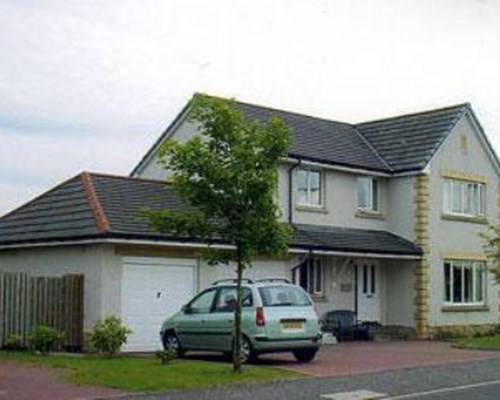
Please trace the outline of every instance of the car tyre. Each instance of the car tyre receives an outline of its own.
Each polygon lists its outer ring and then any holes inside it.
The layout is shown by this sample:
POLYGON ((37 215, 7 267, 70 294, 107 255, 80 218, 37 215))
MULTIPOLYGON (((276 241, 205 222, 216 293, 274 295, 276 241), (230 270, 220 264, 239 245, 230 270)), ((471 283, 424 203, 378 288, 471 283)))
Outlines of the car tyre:
MULTIPOLYGON (((241 362, 242 364, 246 364, 254 362, 257 360, 257 355, 252 346, 250 341, 246 336, 242 336, 241 341, 241 348, 240 352, 241 362)), ((232 360, 232 355, 233 353, 231 351, 229 359, 232 360)))
POLYGON ((163 336, 163 341, 162 339, 164 350, 167 351, 173 350, 175 353, 177 358, 178 357, 182 357, 185 353, 175 332, 169 331, 171 332, 166 332, 163 336))
POLYGON ((315 357, 318 350, 316 349, 299 349, 301 350, 296 350, 293 352, 294 356, 298 362, 303 363, 307 363, 312 361, 315 357))

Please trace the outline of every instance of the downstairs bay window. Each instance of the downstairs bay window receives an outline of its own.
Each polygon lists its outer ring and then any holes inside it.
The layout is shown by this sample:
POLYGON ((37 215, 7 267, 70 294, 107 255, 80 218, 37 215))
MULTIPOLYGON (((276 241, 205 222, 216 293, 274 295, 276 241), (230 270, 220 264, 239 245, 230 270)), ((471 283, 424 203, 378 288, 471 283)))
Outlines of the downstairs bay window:
POLYGON ((445 305, 484 305, 486 297, 486 263, 482 261, 456 260, 446 260, 444 263, 445 299, 445 305))

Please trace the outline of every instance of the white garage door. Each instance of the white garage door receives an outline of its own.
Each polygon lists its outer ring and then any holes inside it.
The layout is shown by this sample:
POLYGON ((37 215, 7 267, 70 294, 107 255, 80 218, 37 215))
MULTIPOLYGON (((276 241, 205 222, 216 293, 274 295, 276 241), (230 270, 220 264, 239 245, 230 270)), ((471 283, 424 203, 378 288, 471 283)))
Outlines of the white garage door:
POLYGON ((161 342, 159 336, 160 327, 165 318, 177 312, 183 304, 187 303, 195 295, 196 277, 196 259, 137 258, 125 258, 123 266, 122 295, 122 319, 133 331, 122 351, 154 351, 161 348, 161 342))

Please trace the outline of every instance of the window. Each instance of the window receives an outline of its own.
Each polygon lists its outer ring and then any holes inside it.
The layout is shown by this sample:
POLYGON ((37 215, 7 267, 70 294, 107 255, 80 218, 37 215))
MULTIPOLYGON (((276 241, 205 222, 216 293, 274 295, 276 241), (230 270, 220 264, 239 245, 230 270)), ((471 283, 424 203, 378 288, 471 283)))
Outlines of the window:
POLYGON ((259 290, 264 307, 271 307, 275 306, 279 307, 284 306, 308 306, 312 304, 303 291, 295 287, 289 286, 267 286, 259 288, 259 290))
POLYGON ((322 263, 320 258, 309 258, 309 259, 296 268, 295 267, 293 278, 294 282, 300 286, 310 294, 315 295, 323 295, 323 272, 322 263))
POLYGON ((446 179, 444 185, 444 213, 476 217, 479 216, 484 216, 485 185, 481 183, 463 181, 451 179, 446 179))
POLYGON ((297 203, 300 205, 313 206, 317 207, 322 205, 322 185, 321 172, 312 170, 304 169, 299 169, 297 172, 297 203))
POLYGON ((379 182, 377 179, 370 177, 358 177, 357 188, 357 205, 358 209, 365 211, 372 212, 379 212, 379 182))
POLYGON ((199 295, 189 304, 189 308, 190 312, 194 314, 205 313, 209 313, 212 309, 216 292, 215 288, 204 292, 199 295))
MULTIPOLYGON (((215 312, 232 312, 235 310, 237 302, 237 292, 236 287, 224 287, 219 289, 215 307, 215 312)), ((243 288, 242 305, 244 307, 251 307, 253 303, 252 293, 250 289, 246 287, 243 288)))
POLYGON ((445 261, 444 265, 445 285, 445 302, 451 304, 484 304, 486 295, 486 267, 485 262, 460 260, 454 260, 452 261, 445 261))
POLYGON ((376 293, 376 269, 375 265, 370 265, 364 264, 362 271, 362 294, 372 295, 376 293))

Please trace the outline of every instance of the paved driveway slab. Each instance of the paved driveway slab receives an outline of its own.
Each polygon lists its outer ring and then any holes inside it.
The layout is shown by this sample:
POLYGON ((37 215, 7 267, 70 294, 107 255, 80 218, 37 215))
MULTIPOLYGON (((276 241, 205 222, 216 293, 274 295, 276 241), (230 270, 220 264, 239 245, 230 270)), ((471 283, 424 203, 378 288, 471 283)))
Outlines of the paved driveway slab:
POLYGON ((313 362, 308 364, 297 364, 292 357, 287 355, 275 355, 264 358, 262 362, 298 371, 315 376, 339 376, 374 372, 406 368, 473 361, 495 358, 500 358, 500 352, 475 350, 468 350, 453 348, 450 343, 430 341, 406 341, 402 342, 346 342, 335 345, 324 347, 313 362))
POLYGON ((78 386, 67 383, 61 380, 59 375, 61 372, 56 369, 27 366, 8 361, 0 361, 0 400, 79 400, 112 397, 116 396, 119 392, 107 389, 84 386, 78 386))

